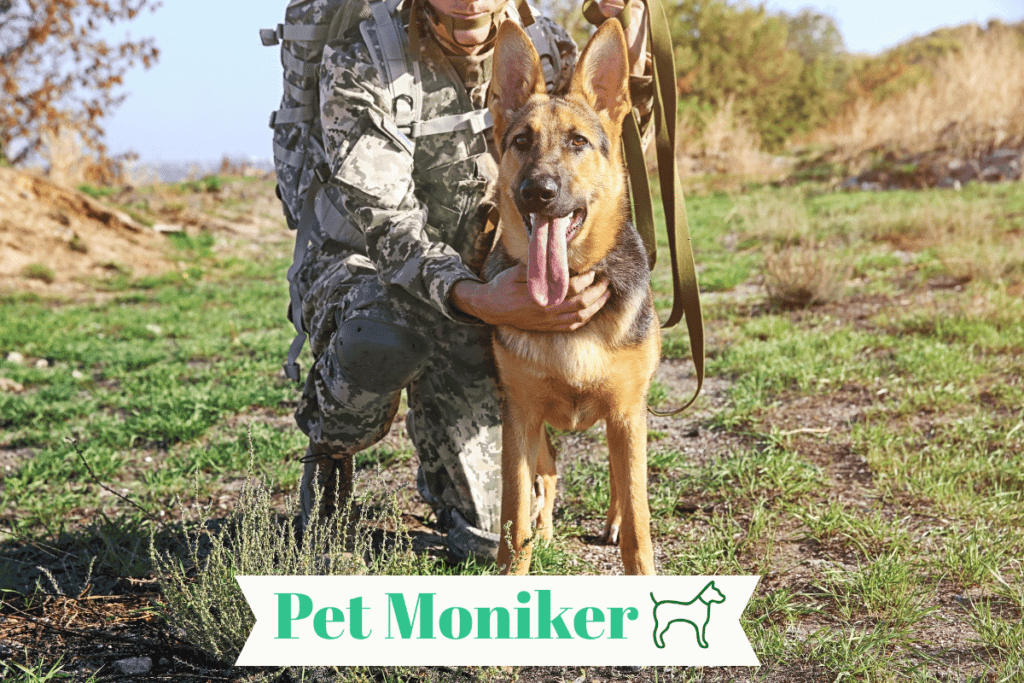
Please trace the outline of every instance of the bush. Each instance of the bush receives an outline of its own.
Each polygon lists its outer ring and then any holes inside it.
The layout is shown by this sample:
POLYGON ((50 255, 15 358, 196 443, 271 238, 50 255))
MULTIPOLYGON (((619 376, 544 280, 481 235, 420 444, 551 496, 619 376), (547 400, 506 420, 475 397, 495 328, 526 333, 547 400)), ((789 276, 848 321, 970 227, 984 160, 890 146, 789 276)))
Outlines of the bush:
POLYGON ((764 285, 770 304, 782 308, 804 308, 834 301, 839 297, 852 271, 851 263, 837 258, 835 252, 815 243, 790 245, 765 256, 764 285))
POLYGON ((49 283, 54 282, 56 276, 54 270, 50 267, 44 264, 38 263, 32 263, 24 267, 23 272, 23 276, 29 279, 34 279, 49 283))
POLYGON ((768 150, 778 150, 794 132, 807 130, 822 123, 839 104, 836 94, 843 83, 846 65, 842 39, 832 19, 805 9, 796 16, 769 13, 763 6, 754 7, 717 0, 706 2, 683 0, 670 10, 684 118, 699 128, 702 120, 731 101, 733 114, 752 128, 768 150))
POLYGON ((255 621, 236 579, 235 575, 398 575, 421 574, 429 569, 429 558, 413 553, 408 533, 401 523, 397 502, 392 493, 384 493, 382 501, 372 501, 374 490, 367 492, 352 506, 330 518, 312 520, 303 533, 297 533, 293 520, 298 511, 297 499, 291 498, 286 503, 290 514, 282 515, 275 510, 271 489, 266 481, 254 480, 243 486, 237 505, 226 520, 199 525, 184 540, 188 550, 186 558, 159 552, 152 542, 150 554, 165 598, 165 619, 182 631, 182 637, 210 657, 229 663, 235 662, 255 621), (385 528, 394 539, 382 547, 373 538, 385 528), (358 511, 372 510, 378 511, 372 515, 358 511))

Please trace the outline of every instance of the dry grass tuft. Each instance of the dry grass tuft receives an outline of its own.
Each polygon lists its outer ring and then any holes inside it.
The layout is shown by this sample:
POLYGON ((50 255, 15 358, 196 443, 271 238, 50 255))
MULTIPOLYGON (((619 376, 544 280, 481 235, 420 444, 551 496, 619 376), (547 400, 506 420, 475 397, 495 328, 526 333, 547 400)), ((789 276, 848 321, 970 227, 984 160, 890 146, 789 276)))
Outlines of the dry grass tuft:
POLYGON ((743 228, 742 240, 759 242, 765 244, 763 283, 770 304, 782 308, 803 308, 835 301, 839 298, 852 272, 852 263, 849 257, 821 241, 813 234, 812 223, 804 196, 798 191, 786 191, 745 195, 737 198, 736 219, 743 228))
POLYGON ((761 141, 751 125, 739 118, 734 112, 734 101, 731 97, 727 102, 699 124, 683 122, 679 129, 676 156, 683 161, 681 170, 683 177, 716 174, 728 175, 742 182, 763 182, 782 179, 789 170, 789 165, 780 163, 780 158, 761 151, 761 141))
POLYGON ((813 241, 806 243, 788 245, 776 251, 766 253, 764 268, 764 285, 770 304, 782 308, 805 308, 834 301, 839 298, 852 272, 852 264, 846 259, 837 256, 835 251, 813 241))
MULTIPOLYGON (((314 517, 299 535, 293 522, 299 506, 295 498, 286 500, 287 514, 282 516, 276 508, 270 483, 256 478, 244 485, 238 503, 219 529, 202 521, 212 512, 204 509, 184 539, 185 557, 159 552, 151 541, 150 556, 163 592, 166 619, 195 647, 211 658, 229 663, 237 659, 255 620, 235 577, 241 575, 403 575, 424 573, 428 559, 414 554, 396 499, 379 481, 332 517, 314 517), (392 530, 392 540, 381 545, 374 539, 386 529, 392 530)), ((319 509, 319 494, 312 509, 319 509)))
POLYGON ((85 153, 84 141, 80 133, 72 126, 62 126, 57 128, 42 131, 41 136, 43 143, 43 156, 49 167, 47 174, 52 183, 66 187, 75 187, 84 181, 89 161, 85 153))
POLYGON ((808 143, 840 147, 848 160, 860 157, 869 150, 881 147, 897 147, 908 153, 924 152, 939 147, 958 154, 984 152, 1000 146, 1013 146, 1024 142, 1024 43, 1018 31, 1003 26, 994 26, 987 31, 977 30, 961 51, 952 52, 940 59, 932 79, 921 83, 906 92, 877 103, 869 97, 862 98, 829 126, 808 136, 808 143))

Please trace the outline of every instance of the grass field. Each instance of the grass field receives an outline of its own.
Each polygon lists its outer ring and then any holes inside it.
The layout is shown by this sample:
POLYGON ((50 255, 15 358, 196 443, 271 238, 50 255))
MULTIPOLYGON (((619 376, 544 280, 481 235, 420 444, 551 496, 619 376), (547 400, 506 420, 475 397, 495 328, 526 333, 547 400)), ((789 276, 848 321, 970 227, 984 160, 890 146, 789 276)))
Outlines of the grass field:
MULTIPOLYGON (((650 490, 659 572, 680 574, 751 573, 762 576, 744 623, 763 665, 760 669, 353 669, 336 673, 347 680, 926 681, 1022 681, 1024 673, 1024 183, 939 191, 841 194, 806 186, 689 197, 688 209, 704 295, 709 382, 694 412, 650 422, 650 490)), ((150 543, 188 564, 184 521, 225 516, 237 508, 240 488, 257 476, 267 482, 263 513, 289 512, 305 442, 290 418, 298 393, 279 370, 292 335, 285 314, 290 246, 278 226, 259 250, 222 232, 178 235, 170 245, 189 268, 146 280, 121 273, 94 283, 92 296, 67 298, 7 293, 0 298, 0 517, 0 676, 15 681, 124 679, 114 663, 135 655, 152 658, 151 680, 307 679, 333 672, 231 669, 207 646, 166 621, 175 611, 151 558, 150 543)), ((618 569, 614 551, 594 546, 608 496, 601 429, 559 437, 562 467, 555 542, 537 553, 534 571, 575 574, 618 569)), ((405 523, 430 522, 411 485, 416 459, 401 429, 360 460, 360 478, 392 490, 405 523)), ((684 327, 663 333, 666 357, 650 397, 668 407, 693 389, 684 327)), ((425 552, 388 570, 480 573, 485 568, 450 565, 437 553, 425 552)), ((654 275, 660 306, 668 308, 670 285, 663 257, 654 275)), ((254 207, 234 199, 215 210, 243 216, 254 207)), ((164 195, 188 198, 188 188, 163 188, 164 195)), ((145 219, 147 203, 125 206, 145 219)))

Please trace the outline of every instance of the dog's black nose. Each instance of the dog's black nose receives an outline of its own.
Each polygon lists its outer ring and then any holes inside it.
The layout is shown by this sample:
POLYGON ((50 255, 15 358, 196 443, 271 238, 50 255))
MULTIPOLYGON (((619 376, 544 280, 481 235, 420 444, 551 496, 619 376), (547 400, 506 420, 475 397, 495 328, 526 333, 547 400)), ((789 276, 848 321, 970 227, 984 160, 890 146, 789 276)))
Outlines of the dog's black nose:
POLYGON ((556 198, 560 188, 557 177, 544 175, 546 176, 530 176, 523 180, 520 187, 520 193, 528 210, 537 211, 542 210, 556 198))

